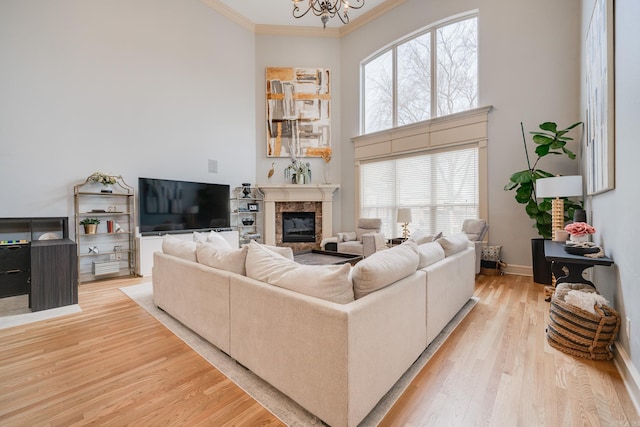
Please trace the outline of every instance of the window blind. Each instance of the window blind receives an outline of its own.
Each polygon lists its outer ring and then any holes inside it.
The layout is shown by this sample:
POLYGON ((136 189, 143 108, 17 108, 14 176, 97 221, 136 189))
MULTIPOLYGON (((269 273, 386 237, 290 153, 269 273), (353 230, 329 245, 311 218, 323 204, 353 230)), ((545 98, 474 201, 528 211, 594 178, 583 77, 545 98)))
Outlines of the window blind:
POLYGON ((402 227, 396 223, 397 208, 410 208, 412 215, 410 230, 420 229, 432 234, 442 231, 446 235, 452 235, 461 231, 463 220, 469 218, 479 218, 478 147, 471 147, 441 152, 415 155, 408 157, 362 163, 360 167, 360 217, 382 218, 385 237, 400 237, 402 227))

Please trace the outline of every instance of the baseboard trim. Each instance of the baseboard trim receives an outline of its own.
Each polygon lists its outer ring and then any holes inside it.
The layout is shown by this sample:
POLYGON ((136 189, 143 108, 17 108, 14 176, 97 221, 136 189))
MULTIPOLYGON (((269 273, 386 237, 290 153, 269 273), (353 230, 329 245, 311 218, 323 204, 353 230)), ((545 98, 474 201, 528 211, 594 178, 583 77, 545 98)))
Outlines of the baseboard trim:
POLYGON ((531 266, 527 266, 517 265, 508 264, 503 270, 504 274, 508 274, 526 276, 533 276, 533 270, 531 266))
POLYGON ((619 372, 625 386, 629 394, 631 400, 638 414, 640 414, 640 374, 634 365, 623 347, 616 344, 614 355, 614 363, 619 372))

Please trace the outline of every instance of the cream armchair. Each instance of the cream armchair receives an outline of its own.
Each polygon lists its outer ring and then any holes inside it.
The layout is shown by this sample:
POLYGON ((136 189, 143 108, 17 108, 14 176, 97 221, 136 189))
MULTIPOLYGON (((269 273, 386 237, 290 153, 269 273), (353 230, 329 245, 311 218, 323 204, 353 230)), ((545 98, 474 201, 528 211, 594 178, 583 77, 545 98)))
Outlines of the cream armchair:
POLYGON ((325 239, 322 244, 323 249, 327 243, 337 243, 337 252, 359 255, 366 257, 378 251, 386 248, 386 241, 383 233, 381 232, 382 220, 378 218, 360 218, 358 221, 356 231, 350 232, 344 232, 338 233, 337 237, 329 239, 325 239))
POLYGON ((475 247, 476 261, 476 275, 480 272, 481 259, 482 253, 482 248, 484 244, 484 239, 489 227, 487 221, 483 219, 466 219, 463 223, 462 230, 467 236, 470 241, 474 243, 475 247))

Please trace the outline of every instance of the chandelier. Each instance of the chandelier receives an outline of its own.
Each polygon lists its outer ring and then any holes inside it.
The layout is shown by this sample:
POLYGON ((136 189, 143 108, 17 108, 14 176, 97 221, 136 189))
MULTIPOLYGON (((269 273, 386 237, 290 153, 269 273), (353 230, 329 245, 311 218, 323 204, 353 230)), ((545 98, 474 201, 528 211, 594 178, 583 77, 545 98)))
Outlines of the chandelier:
POLYGON ((347 0, 308 0, 308 6, 306 6, 306 10, 303 12, 299 5, 302 0, 291 0, 294 2, 293 15, 296 18, 300 18, 306 15, 311 10, 315 16, 320 16, 323 24, 323 28, 326 29, 326 25, 329 19, 337 15, 345 25, 349 22, 348 12, 349 8, 358 9, 364 6, 364 0, 354 0, 351 5, 347 0), (340 9, 344 6, 344 11, 340 13, 340 9))

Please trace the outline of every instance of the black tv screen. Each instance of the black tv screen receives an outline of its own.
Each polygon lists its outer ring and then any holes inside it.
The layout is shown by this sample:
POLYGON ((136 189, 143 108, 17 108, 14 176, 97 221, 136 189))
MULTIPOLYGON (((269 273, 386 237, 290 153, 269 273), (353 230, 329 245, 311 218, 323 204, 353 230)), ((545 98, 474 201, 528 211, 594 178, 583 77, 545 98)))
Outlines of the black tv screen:
POLYGON ((197 230, 222 230, 229 229, 230 223, 230 189, 229 185, 147 178, 139 178, 139 221, 140 233, 144 235, 197 230))

